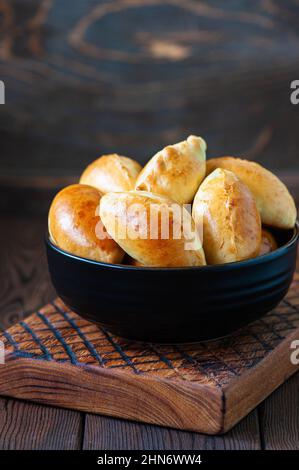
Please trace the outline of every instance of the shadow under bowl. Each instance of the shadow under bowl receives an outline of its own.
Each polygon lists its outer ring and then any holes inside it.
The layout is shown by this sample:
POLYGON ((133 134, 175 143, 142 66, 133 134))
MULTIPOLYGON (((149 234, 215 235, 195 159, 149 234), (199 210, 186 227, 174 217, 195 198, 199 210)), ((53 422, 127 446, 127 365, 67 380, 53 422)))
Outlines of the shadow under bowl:
POLYGON ((153 268, 111 264, 98 262, 78 257, 62 250, 53 244, 47 235, 46 242, 49 269, 52 281, 58 295, 66 305, 84 318, 107 329, 116 335, 130 340, 163 343, 183 343, 204 341, 227 335, 264 315, 276 306, 284 297, 290 286, 296 266, 298 235, 298 224, 293 231, 273 231, 280 248, 270 253, 250 260, 226 264, 197 267, 169 268, 153 268))

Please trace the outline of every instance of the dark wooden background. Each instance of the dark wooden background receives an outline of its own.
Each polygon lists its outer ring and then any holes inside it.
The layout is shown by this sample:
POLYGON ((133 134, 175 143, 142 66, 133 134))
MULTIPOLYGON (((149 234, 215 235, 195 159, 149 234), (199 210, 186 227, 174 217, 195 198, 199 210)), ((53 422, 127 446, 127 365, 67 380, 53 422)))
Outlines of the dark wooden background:
POLYGON ((0 107, 0 174, 5 176, 76 175, 91 160, 101 153, 117 151, 144 161, 160 148, 194 132, 207 138, 210 157, 222 154, 244 154, 274 169, 298 169, 299 125, 299 106, 290 104, 290 82, 299 78, 299 0, 224 1, 166 0, 0 0, 0 77, 6 84, 6 104, 0 107))

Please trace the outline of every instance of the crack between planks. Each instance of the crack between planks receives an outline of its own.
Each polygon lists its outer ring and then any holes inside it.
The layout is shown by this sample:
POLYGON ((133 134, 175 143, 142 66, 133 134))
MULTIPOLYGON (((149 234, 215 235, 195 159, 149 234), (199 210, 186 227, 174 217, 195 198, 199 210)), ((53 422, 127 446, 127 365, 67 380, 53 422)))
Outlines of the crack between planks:
POLYGON ((257 408, 258 427, 260 443, 261 450, 265 450, 265 442, 263 428, 262 410, 263 404, 260 404, 257 408))
POLYGON ((80 429, 79 444, 79 449, 82 450, 83 450, 84 442, 85 431, 86 419, 86 413, 82 413, 84 412, 80 413, 81 417, 80 429))

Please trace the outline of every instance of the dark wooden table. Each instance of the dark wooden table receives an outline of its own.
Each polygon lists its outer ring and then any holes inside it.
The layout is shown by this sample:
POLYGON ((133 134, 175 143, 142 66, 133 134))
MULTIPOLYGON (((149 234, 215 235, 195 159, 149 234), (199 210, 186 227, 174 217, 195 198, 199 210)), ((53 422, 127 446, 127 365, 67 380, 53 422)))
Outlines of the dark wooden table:
MULTIPOLYGON (((299 449, 299 374, 297 374, 275 392, 231 431, 225 435, 214 437, 189 432, 185 432, 69 410, 61 409, 0 397, 0 449, 128 449, 151 450, 163 449, 168 450, 183 449, 299 449)), ((51 300, 55 294, 48 275, 43 243, 44 232, 46 228, 48 207, 51 199, 55 192, 69 181, 42 179, 15 181, 0 180, 0 315, 1 327, 5 328, 27 315, 34 309, 51 300)), ((283 177, 299 203, 299 174, 283 175, 283 177)))

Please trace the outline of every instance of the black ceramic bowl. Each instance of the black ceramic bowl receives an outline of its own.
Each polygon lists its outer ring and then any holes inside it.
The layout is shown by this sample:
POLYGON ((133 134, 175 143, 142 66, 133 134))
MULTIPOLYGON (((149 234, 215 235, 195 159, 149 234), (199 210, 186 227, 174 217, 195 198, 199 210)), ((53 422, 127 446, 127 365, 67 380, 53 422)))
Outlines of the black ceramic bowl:
POLYGON ((147 268, 101 263, 77 257, 58 248, 47 238, 46 242, 49 268, 53 284, 58 294, 69 307, 83 317, 106 328, 116 335, 129 339, 141 341, 175 343, 196 342, 224 336, 260 317, 275 307, 285 295, 291 283, 295 268, 298 237, 298 225, 294 230, 274 233, 280 246, 276 251, 250 260, 222 265, 199 267, 173 268, 147 268))

